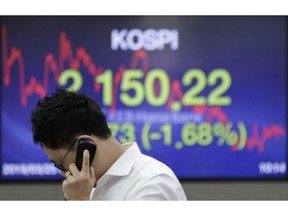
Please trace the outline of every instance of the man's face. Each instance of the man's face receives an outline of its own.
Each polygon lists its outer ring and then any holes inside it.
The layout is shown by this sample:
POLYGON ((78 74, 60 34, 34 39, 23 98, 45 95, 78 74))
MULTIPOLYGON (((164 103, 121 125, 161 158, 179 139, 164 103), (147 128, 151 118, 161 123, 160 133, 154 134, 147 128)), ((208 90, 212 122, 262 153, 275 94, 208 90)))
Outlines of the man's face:
POLYGON ((74 144, 71 148, 63 148, 55 150, 49 148, 44 145, 43 144, 43 149, 46 154, 51 162, 54 163, 55 167, 56 167, 62 171, 62 175, 64 175, 65 172, 69 170, 69 166, 70 164, 75 162, 76 153, 74 148, 75 148, 74 144))
POLYGON ((76 150, 78 146, 78 141, 83 140, 81 139, 89 140, 94 142, 91 136, 87 135, 82 135, 80 136, 79 136, 71 143, 69 148, 62 148, 55 150, 52 149, 47 147, 48 146, 43 145, 43 149, 46 154, 55 167, 62 171, 62 175, 64 176, 65 172, 69 170, 69 166, 71 163, 75 163, 76 155, 76 150))

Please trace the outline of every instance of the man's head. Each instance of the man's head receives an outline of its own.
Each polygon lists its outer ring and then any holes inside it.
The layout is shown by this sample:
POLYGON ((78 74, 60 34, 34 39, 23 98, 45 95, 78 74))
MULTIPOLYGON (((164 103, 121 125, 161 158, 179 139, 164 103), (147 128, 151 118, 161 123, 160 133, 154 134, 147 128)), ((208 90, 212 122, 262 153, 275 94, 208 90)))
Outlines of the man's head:
POLYGON ((105 139, 111 136, 111 132, 108 126, 104 115, 98 103, 87 95, 73 92, 74 91, 57 89, 51 96, 47 96, 38 102, 34 111, 32 111, 31 117, 33 137, 33 141, 51 149, 56 150, 62 148, 69 148, 77 136, 86 135, 93 135, 101 139, 105 139))

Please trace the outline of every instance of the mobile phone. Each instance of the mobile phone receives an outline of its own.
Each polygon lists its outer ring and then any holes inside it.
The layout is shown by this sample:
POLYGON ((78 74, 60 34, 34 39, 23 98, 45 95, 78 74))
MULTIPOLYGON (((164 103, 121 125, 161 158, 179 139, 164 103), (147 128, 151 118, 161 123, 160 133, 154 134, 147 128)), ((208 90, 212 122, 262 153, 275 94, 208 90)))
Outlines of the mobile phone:
POLYGON ((80 141, 77 148, 76 158, 75 163, 79 171, 82 169, 83 153, 86 148, 89 152, 90 157, 89 158, 89 166, 91 166, 93 160, 96 152, 97 146, 93 141, 87 140, 80 140, 80 141))

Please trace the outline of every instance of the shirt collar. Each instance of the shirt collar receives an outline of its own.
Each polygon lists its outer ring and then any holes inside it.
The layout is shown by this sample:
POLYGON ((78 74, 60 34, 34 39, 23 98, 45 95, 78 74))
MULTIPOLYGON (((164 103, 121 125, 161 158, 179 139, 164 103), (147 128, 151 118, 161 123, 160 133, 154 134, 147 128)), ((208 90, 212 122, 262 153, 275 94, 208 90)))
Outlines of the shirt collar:
POLYGON ((108 170, 104 175, 117 176, 124 176, 129 174, 133 167, 137 159, 141 156, 141 152, 136 142, 130 142, 132 143, 122 144, 128 147, 127 149, 118 159, 108 170))

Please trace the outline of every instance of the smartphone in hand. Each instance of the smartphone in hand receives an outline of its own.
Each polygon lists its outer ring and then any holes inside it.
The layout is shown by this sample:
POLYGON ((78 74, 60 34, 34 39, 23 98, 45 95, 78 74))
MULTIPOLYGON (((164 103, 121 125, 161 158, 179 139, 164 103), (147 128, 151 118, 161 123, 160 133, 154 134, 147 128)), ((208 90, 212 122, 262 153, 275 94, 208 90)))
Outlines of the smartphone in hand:
POLYGON ((93 141, 87 140, 80 140, 80 141, 77 148, 76 159, 75 163, 79 171, 81 171, 82 167, 83 155, 84 150, 87 149, 89 152, 90 157, 89 158, 89 166, 91 166, 93 160, 96 152, 97 146, 93 141))

